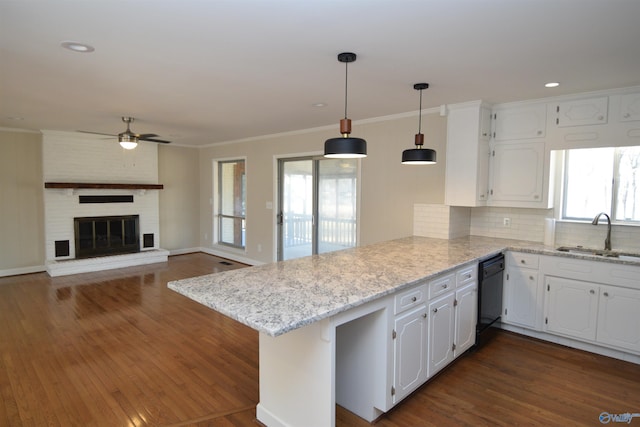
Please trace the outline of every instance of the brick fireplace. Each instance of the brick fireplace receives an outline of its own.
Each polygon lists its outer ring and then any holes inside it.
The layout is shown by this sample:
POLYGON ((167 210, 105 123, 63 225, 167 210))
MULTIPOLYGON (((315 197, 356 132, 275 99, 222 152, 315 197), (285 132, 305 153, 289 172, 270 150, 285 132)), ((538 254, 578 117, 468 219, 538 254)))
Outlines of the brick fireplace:
POLYGON ((156 262, 166 261, 169 252, 160 248, 159 215, 159 194, 163 186, 158 184, 157 157, 157 144, 139 144, 135 150, 123 150, 114 139, 69 132, 43 131, 43 160, 46 268, 52 276, 110 269, 156 262))

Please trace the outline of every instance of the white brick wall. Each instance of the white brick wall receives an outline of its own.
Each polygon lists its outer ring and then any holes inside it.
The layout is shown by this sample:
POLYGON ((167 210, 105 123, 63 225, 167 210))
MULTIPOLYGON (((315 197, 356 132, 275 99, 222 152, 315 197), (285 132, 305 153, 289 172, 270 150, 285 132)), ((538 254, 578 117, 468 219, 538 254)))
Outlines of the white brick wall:
MULTIPOLYGON (((115 139, 102 139, 75 133, 43 131, 43 182, 135 183, 157 184, 158 176, 157 144, 141 143, 132 151, 122 149, 115 139)), ((125 215, 140 215, 140 245, 142 249, 142 235, 148 233, 154 234, 154 248, 143 249, 158 249, 160 240, 159 229, 159 194, 159 190, 107 190, 87 189, 77 190, 55 189, 44 189, 45 222, 45 251, 47 260, 75 258, 74 237, 74 217, 125 215), (134 195, 134 203, 79 204, 79 195, 134 195), (70 257, 55 258, 55 240, 69 240, 70 257)))

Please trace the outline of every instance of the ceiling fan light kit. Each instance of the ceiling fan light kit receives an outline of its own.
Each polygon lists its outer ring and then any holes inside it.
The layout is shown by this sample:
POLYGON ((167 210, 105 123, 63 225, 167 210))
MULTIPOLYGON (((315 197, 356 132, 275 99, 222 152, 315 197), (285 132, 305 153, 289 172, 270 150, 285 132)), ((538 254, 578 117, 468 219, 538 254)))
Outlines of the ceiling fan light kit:
MULTIPOLYGON (((134 117, 123 116, 122 120, 127 126, 125 131, 117 135, 119 144, 125 149, 130 150, 136 148, 139 141, 145 141, 168 144, 170 141, 157 139, 158 134, 136 134, 130 130, 130 124, 134 121, 134 117)), ((78 132, 102 135, 116 136, 116 135, 112 135, 94 132, 82 131, 78 131, 78 132)))
POLYGON ((423 148, 424 142, 424 134, 421 133, 421 120, 422 98, 422 91, 430 86, 428 83, 414 83, 414 89, 420 91, 419 127, 418 132, 415 136, 415 148, 404 150, 402 154, 402 164, 418 165, 436 164, 436 152, 435 150, 423 148))
POLYGON ((356 53, 347 52, 338 54, 338 61, 345 64, 345 118, 340 120, 340 132, 343 137, 335 138, 331 138, 325 141, 324 150, 324 157, 331 158, 359 158, 366 157, 367 153, 366 141, 361 138, 350 137, 351 129, 351 120, 347 118, 347 105, 348 63, 356 61, 356 53))

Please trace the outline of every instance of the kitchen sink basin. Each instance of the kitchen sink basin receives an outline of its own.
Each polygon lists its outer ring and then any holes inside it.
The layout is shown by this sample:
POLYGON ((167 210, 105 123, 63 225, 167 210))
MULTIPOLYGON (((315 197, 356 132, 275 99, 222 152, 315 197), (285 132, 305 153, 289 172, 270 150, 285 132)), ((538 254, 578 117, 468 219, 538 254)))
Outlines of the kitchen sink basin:
POLYGON ((575 253, 578 254, 591 255, 630 261, 636 261, 640 262, 640 254, 623 252, 609 250, 599 249, 587 248, 580 246, 571 247, 569 246, 562 246, 555 249, 561 252, 575 253))

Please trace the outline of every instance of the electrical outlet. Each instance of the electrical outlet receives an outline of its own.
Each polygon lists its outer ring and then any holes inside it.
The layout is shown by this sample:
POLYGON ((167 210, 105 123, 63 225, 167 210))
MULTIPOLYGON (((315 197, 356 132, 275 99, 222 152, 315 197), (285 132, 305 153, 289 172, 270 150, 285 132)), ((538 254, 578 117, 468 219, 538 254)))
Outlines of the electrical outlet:
POLYGON ((503 218, 503 226, 506 227, 510 227, 511 225, 511 220, 512 219, 504 217, 506 218, 503 218))

